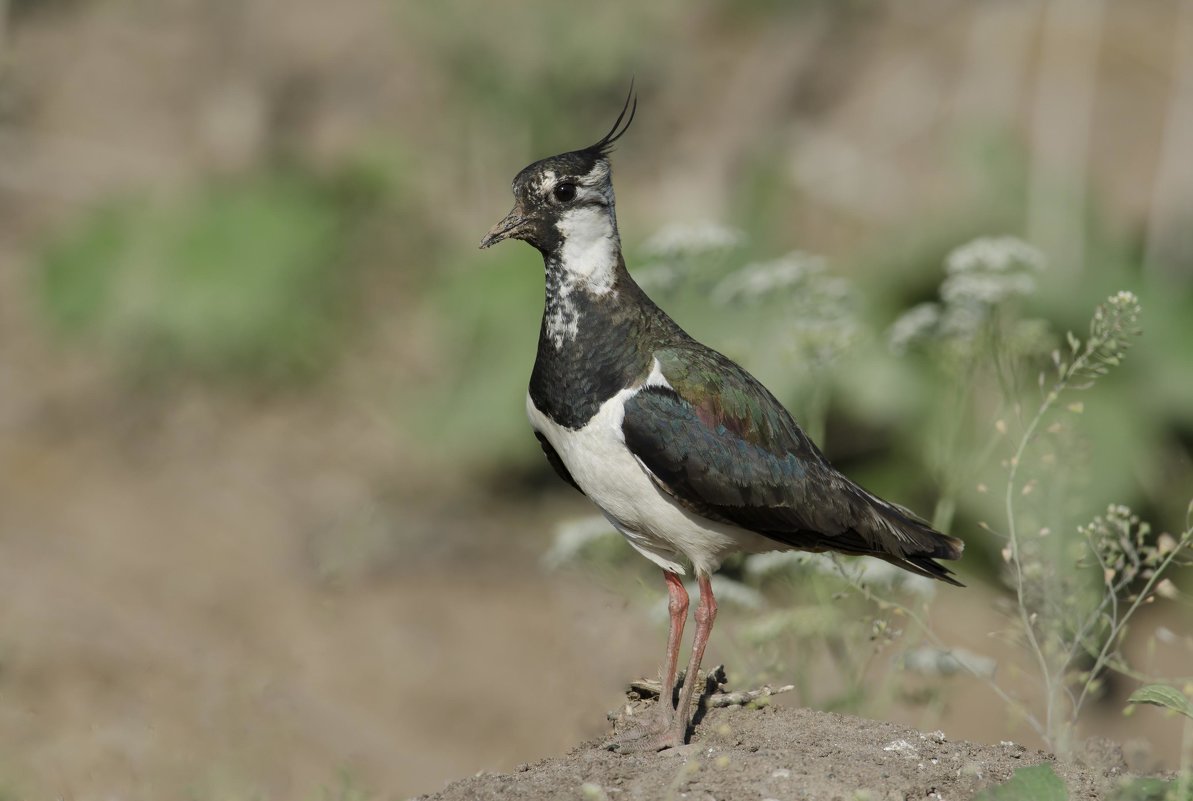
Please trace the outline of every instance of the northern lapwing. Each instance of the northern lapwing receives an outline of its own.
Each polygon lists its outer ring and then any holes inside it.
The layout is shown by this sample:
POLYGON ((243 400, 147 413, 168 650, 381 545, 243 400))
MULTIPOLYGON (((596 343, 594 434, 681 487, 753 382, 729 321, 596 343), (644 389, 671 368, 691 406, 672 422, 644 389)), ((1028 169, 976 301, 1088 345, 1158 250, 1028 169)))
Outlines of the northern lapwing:
POLYGON ((691 338, 642 291, 626 269, 619 238, 609 156, 613 146, 632 123, 638 102, 632 90, 611 131, 591 146, 536 161, 513 179, 514 208, 480 241, 482 249, 508 238, 524 240, 541 252, 545 267, 545 305, 526 405, 529 421, 548 461, 562 479, 587 496, 637 551, 662 568, 669 595, 670 622, 657 718, 640 732, 609 745, 619 751, 659 750, 685 743, 700 663, 718 610, 709 579, 728 555, 790 549, 876 556, 911 572, 961 586, 936 559, 959 559, 964 543, 938 532, 911 511, 878 498, 836 471, 777 399, 742 366, 691 338), (687 562, 693 569, 700 595, 692 653, 677 706, 673 707, 680 644, 690 600, 681 580, 687 562))

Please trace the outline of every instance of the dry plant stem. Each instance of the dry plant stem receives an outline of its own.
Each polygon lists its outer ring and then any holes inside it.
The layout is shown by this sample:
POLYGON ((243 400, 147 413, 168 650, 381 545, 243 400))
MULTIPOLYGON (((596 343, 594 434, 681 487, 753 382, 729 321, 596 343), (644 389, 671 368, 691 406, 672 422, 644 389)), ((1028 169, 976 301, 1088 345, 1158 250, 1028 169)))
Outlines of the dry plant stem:
MULTIPOLYGON (((1068 383, 1070 369, 1046 396, 1038 411, 1028 425, 1011 460, 1005 496, 1005 513, 1007 518, 1008 534, 1016 583, 1017 606, 1022 624, 1045 681, 1046 695, 1046 733, 1042 735, 1051 744, 1053 740, 1054 728, 1055 686, 1047 658, 1036 636, 1024 595, 1024 572, 1022 567, 1014 507, 1014 488, 1019 466, 1027 447, 1033 440, 1037 429, 1044 416, 1058 398, 1068 383)), ((1074 365, 1085 359, 1089 352, 1088 345, 1087 350, 1074 365)))
POLYGON ((1119 618, 1118 613, 1118 596, 1126 587, 1129 582, 1124 571, 1122 579, 1118 582, 1114 583, 1105 578, 1109 573, 1109 567, 1102 558, 1091 536, 1087 532, 1086 537, 1088 546, 1098 562, 1107 591, 1098 606, 1090 615, 1074 638, 1073 642, 1063 664, 1071 664, 1079 649, 1086 650, 1091 657, 1096 655, 1087 648, 1083 648, 1086 636, 1101 617, 1106 607, 1110 606, 1110 617, 1112 632, 1119 618))
MULTIPOLYGON (((1074 378, 1089 369, 1107 343, 1115 340, 1098 335, 1092 330, 1080 354, 1061 370, 1060 376, 1029 423, 1011 460, 1006 489, 1005 504, 1011 560, 1013 565, 1019 613, 1024 632, 1040 666, 1046 690, 1046 740, 1055 746, 1058 737, 1071 731, 1091 690, 1096 684, 1095 677, 1105 668, 1117 669, 1114 655, 1130 620, 1143 602, 1149 598, 1163 575, 1193 538, 1193 526, 1188 518, 1180 541, 1151 572, 1145 585, 1125 612, 1120 612, 1119 595, 1128 589, 1141 565, 1136 557, 1132 570, 1114 571, 1106 563, 1092 539, 1087 542, 1102 571, 1105 592, 1101 601, 1083 620, 1054 672, 1035 632, 1033 615, 1026 606, 1024 596, 1024 573, 1021 557, 1021 543, 1016 525, 1015 502, 1016 478, 1027 447, 1034 440, 1038 426, 1074 378), (1095 658, 1077 696, 1063 680, 1079 649, 1085 649, 1095 658), (1063 689, 1070 702, 1070 710, 1062 733, 1055 715, 1058 689, 1063 689), (1091 648, 1087 641, 1092 631, 1103 619, 1109 623, 1109 630, 1098 648, 1091 648)), ((1120 350, 1113 346, 1110 357, 1103 357, 1108 364, 1117 364, 1120 350)), ((1095 319, 1100 319, 1100 309, 1095 319)))
MULTIPOLYGON (((1055 712, 1057 691, 1057 682, 1037 635, 1024 597, 1024 576, 1015 510, 1015 489, 1018 472, 1027 448, 1034 440, 1038 426, 1069 385, 1071 379, 1086 369, 1100 347, 1105 344, 1104 340, 1091 335, 1082 351, 1066 369, 1044 398, 1036 413, 1029 422, 1010 463, 1005 495, 1005 512, 1007 520, 1007 530, 1015 579, 1018 611, 1025 634, 1041 670, 1046 690, 1046 741, 1055 746, 1056 728, 1055 712)), ((1079 707, 1089 689, 1088 681, 1076 702, 1079 707)), ((1070 721, 1077 714, 1074 708, 1070 721)), ((1111 600, 1116 605, 1118 600, 1111 600)))
POLYGON ((1179 786, 1175 798, 1188 798, 1193 787, 1193 719, 1185 717, 1182 733, 1182 743, 1180 755, 1179 786))

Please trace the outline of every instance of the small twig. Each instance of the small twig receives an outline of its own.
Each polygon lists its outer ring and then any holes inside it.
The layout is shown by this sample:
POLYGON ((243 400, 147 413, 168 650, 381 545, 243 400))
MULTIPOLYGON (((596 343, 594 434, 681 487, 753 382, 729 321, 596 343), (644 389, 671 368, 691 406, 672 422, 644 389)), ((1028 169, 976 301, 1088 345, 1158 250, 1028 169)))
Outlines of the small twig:
POLYGON ((788 692, 794 690, 794 685, 784 685, 777 688, 773 688, 765 684, 762 688, 746 691, 738 691, 727 693, 721 692, 705 696, 701 703, 706 708, 714 708, 740 705, 744 706, 760 698, 788 692))
MULTIPOLYGON (((727 674, 723 665, 717 665, 704 674, 704 688, 699 703, 706 708, 715 708, 749 704, 759 698, 771 696, 793 691, 795 685, 786 685, 775 688, 767 684, 758 689, 727 692, 723 689, 728 683, 727 674)), ((661 692, 661 683, 654 679, 641 678, 630 681, 627 694, 636 695, 638 699, 657 699, 661 692)), ((685 674, 682 670, 677 677, 677 684, 681 685, 685 678, 685 674)))

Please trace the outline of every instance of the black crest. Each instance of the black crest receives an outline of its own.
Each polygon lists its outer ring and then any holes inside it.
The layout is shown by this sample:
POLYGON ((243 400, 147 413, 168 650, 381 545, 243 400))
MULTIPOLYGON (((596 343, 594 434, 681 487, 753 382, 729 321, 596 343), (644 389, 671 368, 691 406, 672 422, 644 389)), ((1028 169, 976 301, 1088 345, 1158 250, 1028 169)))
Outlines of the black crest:
POLYGON ((634 90, 634 83, 632 79, 623 108, 611 129, 601 140, 579 151, 595 159, 607 157, 613 148, 613 144, 628 130, 635 116, 637 104, 637 99, 634 90), (626 119, 627 110, 630 114, 626 119))

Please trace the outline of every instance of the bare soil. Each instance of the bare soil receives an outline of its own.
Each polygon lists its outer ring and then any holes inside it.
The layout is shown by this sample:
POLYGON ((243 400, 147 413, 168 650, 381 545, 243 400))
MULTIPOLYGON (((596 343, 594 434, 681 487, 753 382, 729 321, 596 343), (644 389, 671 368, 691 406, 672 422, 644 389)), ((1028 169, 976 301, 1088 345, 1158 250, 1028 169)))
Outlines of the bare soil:
POLYGON ((791 799, 891 801, 909 799, 969 799, 982 788, 1008 780, 1018 768, 1047 762, 1063 778, 1073 799, 1103 799, 1125 774, 1128 766, 1119 747, 1096 741, 1082 760, 1067 764, 1046 753, 1009 742, 993 745, 951 740, 941 732, 925 733, 899 725, 801 708, 768 706, 759 709, 732 707, 710 710, 684 747, 653 754, 620 755, 602 748, 600 739, 584 742, 562 757, 519 765, 512 774, 485 772, 452 783, 436 794, 419 797, 425 801, 512 799, 535 801, 542 799, 688 799, 692 801, 791 799))

